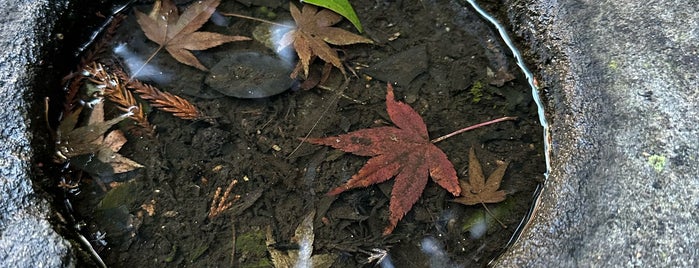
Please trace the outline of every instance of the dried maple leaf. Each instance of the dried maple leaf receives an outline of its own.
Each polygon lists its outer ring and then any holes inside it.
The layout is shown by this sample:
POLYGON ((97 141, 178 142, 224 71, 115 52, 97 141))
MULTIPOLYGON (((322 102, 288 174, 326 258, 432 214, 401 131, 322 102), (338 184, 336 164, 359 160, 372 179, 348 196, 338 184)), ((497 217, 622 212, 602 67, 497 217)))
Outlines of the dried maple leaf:
POLYGON ((250 40, 250 38, 241 36, 232 36, 209 32, 196 32, 205 23, 206 23, 217 7, 220 3, 220 0, 210 0, 198 1, 192 4, 180 15, 177 8, 172 2, 172 0, 164 0, 156 3, 150 15, 135 11, 138 22, 148 39, 149 39, 163 47, 178 61, 205 71, 207 70, 189 50, 203 50, 217 46, 228 42, 250 40))
POLYGON ((104 134, 114 125, 127 118, 128 114, 117 117, 107 121, 103 121, 103 113, 101 109, 102 102, 99 102, 93 109, 88 124, 80 127, 76 127, 82 108, 76 109, 73 113, 69 115, 61 122, 57 131, 56 146, 56 154, 63 160, 77 156, 87 154, 92 154, 96 153, 103 148, 102 143, 104 134))
POLYGON ((111 166, 113 174, 121 173, 143 167, 142 165, 117 153, 127 141, 122 132, 118 130, 114 130, 108 133, 106 137, 103 136, 111 127, 128 117, 130 113, 118 117, 104 122, 103 102, 98 102, 92 109, 87 125, 82 127, 74 128, 77 123, 77 117, 83 109, 79 109, 62 121, 59 126, 56 155, 66 162, 70 158, 87 154, 94 154, 98 160, 111 166))
POLYGON ((293 18, 296 23, 296 28, 284 34, 279 42, 278 51, 280 51, 292 44, 299 58, 299 62, 291 77, 295 78, 300 68, 303 68, 305 77, 308 77, 309 67, 314 56, 318 56, 324 61, 330 63, 339 69, 345 74, 341 61, 336 51, 327 44, 340 45, 346 45, 360 43, 373 43, 372 40, 336 27, 330 27, 342 20, 342 16, 328 9, 321 9, 319 12, 316 6, 304 4, 301 11, 292 3, 290 3, 290 11, 293 18))
POLYGON ((459 180, 462 191, 461 196, 452 201, 467 205, 473 205, 481 203, 497 203, 505 200, 506 192, 497 188, 499 188, 508 164, 500 164, 494 172, 488 177, 487 182, 485 179, 480 162, 476 156, 473 148, 471 148, 469 152, 469 177, 468 182, 459 180))
POLYGON ((396 176, 390 200, 390 225, 384 230, 384 235, 390 234, 396 226, 398 221, 409 211, 420 196, 427 183, 428 174, 436 183, 457 197, 461 192, 456 173, 452 164, 448 159, 445 153, 433 144, 429 139, 426 126, 419 114, 406 104, 394 100, 393 87, 389 83, 386 99, 387 112, 390 118, 397 127, 380 127, 360 130, 333 137, 307 139, 311 143, 330 146, 343 151, 363 156, 372 156, 362 168, 343 185, 332 190, 327 194, 335 195, 352 188, 364 187, 385 181, 396 176))

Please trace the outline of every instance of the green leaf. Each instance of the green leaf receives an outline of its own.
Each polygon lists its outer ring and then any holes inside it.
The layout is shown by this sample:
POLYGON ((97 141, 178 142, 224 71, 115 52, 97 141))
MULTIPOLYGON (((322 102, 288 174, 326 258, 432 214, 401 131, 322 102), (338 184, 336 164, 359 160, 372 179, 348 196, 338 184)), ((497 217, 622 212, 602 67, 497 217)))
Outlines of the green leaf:
POLYGON ((302 0, 302 2, 326 8, 331 10, 339 14, 349 20, 355 27, 360 33, 364 31, 359 20, 354 10, 348 0, 302 0))

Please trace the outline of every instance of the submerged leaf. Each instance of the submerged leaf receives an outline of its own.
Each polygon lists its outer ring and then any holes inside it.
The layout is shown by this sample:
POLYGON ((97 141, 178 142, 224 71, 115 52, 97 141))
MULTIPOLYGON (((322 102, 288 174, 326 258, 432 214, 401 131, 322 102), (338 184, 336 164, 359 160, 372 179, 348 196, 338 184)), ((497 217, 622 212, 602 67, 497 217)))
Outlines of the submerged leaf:
POLYGON ((480 162, 476 156, 473 148, 471 148, 469 152, 469 171, 468 169, 469 178, 468 182, 462 181, 460 179, 460 185, 462 190, 461 197, 455 199, 452 201, 467 205, 473 205, 481 203, 497 203, 505 200, 506 194, 504 190, 497 190, 499 188, 508 164, 500 164, 497 168, 485 181, 485 179, 480 162))
POLYGON ((176 7, 171 0, 163 0, 161 6, 155 5, 150 15, 135 11, 138 23, 145 34, 150 40, 165 48, 174 58, 180 62, 197 68, 201 70, 208 70, 189 50, 203 50, 221 45, 228 42, 250 40, 250 38, 241 36, 232 36, 209 32, 197 32, 197 30, 207 22, 219 4, 221 0, 210 0, 198 1, 192 4, 180 15, 176 7))
POLYGON ((398 221, 409 211, 422 194, 429 177, 444 189, 457 196, 461 193, 455 169, 443 151, 437 147, 430 141, 426 126, 419 114, 406 104, 395 100, 392 86, 389 83, 386 98, 387 110, 390 118, 397 127, 381 127, 364 129, 333 137, 307 139, 310 143, 329 146, 347 152, 363 156, 372 156, 362 168, 343 185, 329 191, 328 195, 336 195, 352 188, 364 187, 386 181, 395 176, 395 182, 391 193, 389 225, 384 231, 384 235, 390 234, 396 226, 398 221))
POLYGON ((77 115, 83 109, 78 109, 61 122, 58 133, 57 148, 56 154, 64 160, 82 155, 93 154, 97 156, 97 160, 110 166, 114 174, 126 172, 143 167, 142 165, 117 153, 126 141, 124 134, 118 130, 114 130, 108 133, 105 138, 105 133, 114 125, 120 122, 128 117, 129 113, 104 122, 104 102, 99 102, 92 108, 87 125, 70 130, 69 127, 75 127, 77 120, 77 115))
POLYGON ((340 45, 346 45, 360 43, 374 43, 369 39, 342 29, 331 26, 339 22, 342 18, 339 14, 327 9, 321 9, 319 12, 316 6, 304 4, 301 11, 291 2, 290 7, 291 14, 296 24, 296 28, 284 34, 279 41, 278 52, 292 44, 299 58, 299 62, 296 69, 291 75, 294 79, 300 68, 303 68, 305 77, 307 77, 313 57, 317 56, 326 62, 330 63, 337 68, 345 75, 345 72, 340 59, 336 51, 327 44, 340 45))

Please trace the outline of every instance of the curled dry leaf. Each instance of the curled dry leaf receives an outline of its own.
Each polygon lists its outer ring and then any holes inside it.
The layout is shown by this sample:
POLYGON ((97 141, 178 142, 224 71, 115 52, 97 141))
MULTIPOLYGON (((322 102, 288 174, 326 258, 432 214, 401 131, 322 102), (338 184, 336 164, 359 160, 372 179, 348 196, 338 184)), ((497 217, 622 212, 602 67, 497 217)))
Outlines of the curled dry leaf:
POLYGON ((308 77, 309 66, 312 62, 313 57, 318 56, 324 61, 330 63, 337 68, 344 74, 346 74, 340 59, 336 51, 327 44, 340 45, 346 45, 360 43, 373 43, 372 40, 336 27, 330 27, 342 20, 342 16, 328 9, 321 9, 319 12, 316 6, 304 4, 301 11, 292 3, 290 3, 290 12, 296 24, 296 28, 284 34, 279 42, 278 51, 292 45, 299 58, 299 62, 291 77, 296 78, 299 70, 303 67, 304 77, 308 77))
POLYGON ((189 50, 203 50, 221 45, 228 42, 250 40, 250 38, 241 36, 232 36, 209 32, 198 32, 196 31, 206 23, 220 3, 220 0, 212 0, 196 1, 192 4, 180 15, 178 10, 171 0, 158 1, 149 15, 135 10, 137 21, 147 38, 165 48, 174 58, 180 62, 197 68, 206 71, 207 69, 189 50))
POLYGON ((395 176, 395 182, 391 193, 389 225, 384 231, 384 235, 390 234, 396 226, 398 221, 409 211, 421 195, 427 183, 429 177, 444 189, 457 196, 461 193, 455 169, 444 152, 430 141, 425 123, 418 113, 406 104, 395 100, 392 86, 389 83, 386 99, 387 112, 396 127, 380 127, 360 130, 333 137, 321 138, 309 138, 308 142, 315 144, 330 146, 343 151, 363 156, 372 156, 365 165, 342 186, 333 189, 327 194, 336 195, 352 188, 364 187, 386 181, 395 176))

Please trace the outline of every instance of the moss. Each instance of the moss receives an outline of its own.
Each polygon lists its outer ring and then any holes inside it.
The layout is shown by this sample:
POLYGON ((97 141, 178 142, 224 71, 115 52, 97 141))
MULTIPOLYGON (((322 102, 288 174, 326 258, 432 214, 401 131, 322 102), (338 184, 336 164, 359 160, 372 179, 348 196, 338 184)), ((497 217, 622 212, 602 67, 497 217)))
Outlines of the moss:
POLYGON ((476 104, 480 102, 484 94, 484 83, 480 81, 476 81, 471 87, 470 89, 470 93, 472 97, 472 102, 476 104))
MULTIPOLYGON (((499 224, 496 220, 491 217, 495 216, 500 220, 502 220, 516 212, 516 208, 514 200, 512 198, 508 198, 500 203, 494 204, 488 204, 493 215, 488 214, 484 209, 480 208, 472 214, 467 218, 465 220, 461 226, 461 232, 470 232, 480 224, 485 224, 487 231, 499 230, 496 228, 500 228, 499 224)), ((479 203, 477 206, 481 206, 479 203)))
POLYGON ((617 61, 616 60, 612 60, 608 63, 608 67, 612 70, 617 70, 619 66, 617 61))
POLYGON ((236 237, 236 251, 247 258, 246 259, 245 263, 241 263, 241 267, 248 267, 252 268, 261 267, 272 267, 272 265, 267 257, 267 247, 265 241, 265 233, 261 230, 256 230, 241 234, 236 237))
POLYGON ((277 14, 272 10, 269 8, 265 6, 260 6, 255 12, 258 17, 262 17, 269 20, 273 20, 277 18, 277 14))
POLYGON ((243 268, 265 268, 274 267, 273 263, 267 259, 265 258, 263 259, 261 259, 256 262, 254 262, 243 264, 240 266, 243 268))
POLYGON ((657 155, 653 154, 655 155, 651 155, 648 159, 648 162, 654 169, 658 173, 663 171, 666 164, 666 158, 665 156, 657 155))

